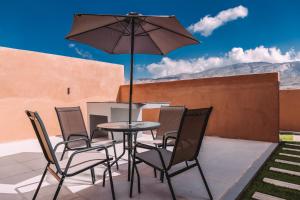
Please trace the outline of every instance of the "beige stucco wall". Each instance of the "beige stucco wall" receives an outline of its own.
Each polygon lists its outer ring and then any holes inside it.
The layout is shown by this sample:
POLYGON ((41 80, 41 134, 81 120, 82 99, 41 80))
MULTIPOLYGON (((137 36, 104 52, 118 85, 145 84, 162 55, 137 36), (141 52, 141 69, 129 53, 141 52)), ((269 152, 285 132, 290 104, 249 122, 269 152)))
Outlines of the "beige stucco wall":
POLYGON ((60 134, 60 132, 54 109, 55 106, 75 106, 80 105, 83 111, 86 116, 86 101, 115 101, 117 94, 120 85, 124 83, 124 73, 123 66, 114 64, 61 56, 7 48, 0 48, 0 142, 23 139, 33 138, 34 134, 31 126, 24 112, 27 109, 38 111, 44 120, 48 132, 52 135, 60 134), (67 88, 70 87, 70 95, 67 95, 67 88))
MULTIPOLYGON (((208 135, 212 135, 229 138, 235 138, 274 142, 278 142, 279 120, 279 82, 277 73, 272 73, 268 74, 264 74, 224 77, 177 81, 156 83, 140 84, 134 86, 133 99, 136 102, 143 102, 152 101, 169 102, 173 105, 184 105, 189 108, 196 108, 213 106, 214 108, 208 127, 208 135)), ((120 87, 119 96, 119 101, 128 101, 128 85, 124 85, 120 87)), ((157 119, 157 114, 153 111, 143 113, 144 119, 157 119)))

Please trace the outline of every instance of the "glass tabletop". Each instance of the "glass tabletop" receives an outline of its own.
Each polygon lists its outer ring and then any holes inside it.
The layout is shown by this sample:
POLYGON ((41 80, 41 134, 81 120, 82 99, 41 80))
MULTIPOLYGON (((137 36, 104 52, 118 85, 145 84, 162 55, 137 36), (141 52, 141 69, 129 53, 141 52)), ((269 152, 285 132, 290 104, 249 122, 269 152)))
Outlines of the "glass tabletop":
POLYGON ((96 127, 102 130, 118 132, 131 132, 148 130, 152 130, 158 128, 160 125, 161 124, 157 122, 145 121, 135 121, 130 124, 128 123, 130 122, 115 122, 99 124, 96 127))

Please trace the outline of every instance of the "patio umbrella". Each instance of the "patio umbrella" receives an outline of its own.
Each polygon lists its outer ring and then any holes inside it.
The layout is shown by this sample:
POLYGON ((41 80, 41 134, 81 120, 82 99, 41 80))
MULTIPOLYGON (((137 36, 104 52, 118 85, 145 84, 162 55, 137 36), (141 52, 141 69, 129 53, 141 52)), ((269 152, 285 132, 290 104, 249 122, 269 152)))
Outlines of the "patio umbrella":
POLYGON ((87 44, 111 54, 131 54, 130 75, 129 113, 129 124, 131 124, 132 118, 132 98, 133 72, 134 54, 157 54, 164 55, 171 51, 183 46, 200 43, 178 22, 175 16, 147 16, 132 12, 126 15, 107 15, 85 14, 75 14, 73 24, 70 33, 65 37, 67 39, 87 44))

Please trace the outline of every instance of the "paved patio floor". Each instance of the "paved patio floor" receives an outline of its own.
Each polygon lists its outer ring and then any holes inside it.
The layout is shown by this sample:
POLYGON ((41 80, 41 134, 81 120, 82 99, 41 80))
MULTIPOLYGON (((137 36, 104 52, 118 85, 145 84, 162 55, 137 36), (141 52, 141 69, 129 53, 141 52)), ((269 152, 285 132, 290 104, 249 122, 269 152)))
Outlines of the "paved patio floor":
MULTIPOLYGON (((262 164, 271 153, 277 144, 264 142, 251 141, 210 137, 206 137, 199 155, 199 159, 211 190, 214 199, 234 200, 262 164)), ((46 163, 36 140, 28 140, 15 142, 0 144, 0 200, 20 200, 31 199, 46 163)), ((97 199, 110 200, 111 196, 109 184, 102 188, 102 167, 96 167, 97 181, 95 185, 91 184, 90 172, 87 172, 71 178, 67 178, 59 195, 59 199, 65 199, 84 200, 97 199)), ((195 168, 173 178, 171 178, 177 199, 205 200, 209 198, 206 192, 198 170, 195 168)), ((142 193, 138 195, 136 182, 134 186, 134 195, 132 199, 155 200, 171 199, 170 193, 166 183, 162 183, 153 176, 153 169, 145 165, 141 164, 139 170, 141 175, 142 193)), ((113 178, 117 200, 129 199, 129 182, 127 182, 127 168, 126 161, 122 161, 119 172, 114 167, 113 178)), ((51 199, 57 187, 57 181, 49 174, 45 179, 37 199, 51 199)), ((62 139, 56 137, 51 137, 51 140, 54 145, 62 139)), ((121 152, 121 144, 117 146, 118 152, 121 152)), ((146 138, 150 136, 143 135, 146 138)))

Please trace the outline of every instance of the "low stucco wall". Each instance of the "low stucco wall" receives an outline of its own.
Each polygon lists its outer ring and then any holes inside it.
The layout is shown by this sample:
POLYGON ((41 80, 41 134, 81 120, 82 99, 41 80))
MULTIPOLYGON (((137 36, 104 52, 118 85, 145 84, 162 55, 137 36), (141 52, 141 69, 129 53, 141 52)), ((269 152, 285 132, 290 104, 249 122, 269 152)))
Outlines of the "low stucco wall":
MULTIPOLYGON (((264 74, 226 77, 176 81, 168 82, 152 83, 140 84, 134 85, 133 98, 133 102, 145 102, 150 101, 169 102, 173 105, 184 105, 189 108, 196 108, 213 106, 214 108, 209 124, 207 134, 213 136, 217 136, 229 138, 234 138, 274 142, 278 142, 279 120, 279 82, 277 73, 272 73, 268 74, 264 74)), ((129 85, 124 85, 120 87, 118 97, 119 101, 128 101, 129 85)), ((144 119, 150 119, 154 120, 158 118, 157 110, 151 110, 143 114, 144 119)))
POLYGON ((297 131, 298 133, 300 130, 300 89, 296 89, 292 90, 280 90, 280 129, 283 130, 297 131))
POLYGON ((57 118, 54 109, 55 106, 81 106, 84 116, 86 116, 86 101, 115 101, 118 91, 120 85, 124 83, 124 73, 123 66, 114 64, 61 56, 28 51, 5 48, 0 48, 0 138, 0 142, 7 141, 31 138, 35 137, 31 126, 24 112, 26 109, 38 111, 44 120, 47 129, 50 135, 55 135, 60 134, 57 118), (70 95, 67 94, 67 88, 70 88, 70 95))

